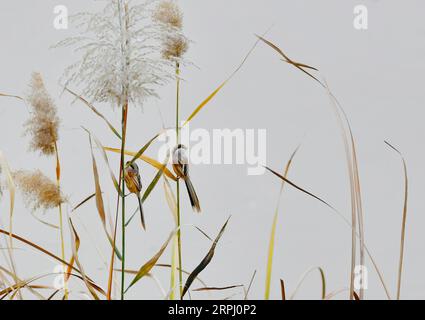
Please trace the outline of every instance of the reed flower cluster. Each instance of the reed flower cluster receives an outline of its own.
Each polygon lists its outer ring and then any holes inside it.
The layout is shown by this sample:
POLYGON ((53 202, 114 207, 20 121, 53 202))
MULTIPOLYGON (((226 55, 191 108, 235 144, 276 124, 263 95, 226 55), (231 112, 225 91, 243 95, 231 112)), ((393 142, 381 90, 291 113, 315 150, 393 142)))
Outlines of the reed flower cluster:
POLYGON ((163 30, 162 39, 162 46, 161 50, 163 58, 169 61, 173 61, 180 62, 183 56, 187 51, 189 47, 189 42, 182 32, 183 26, 183 14, 177 4, 173 1, 169 0, 165 0, 158 5, 153 15, 155 21, 157 21, 161 26, 163 30))
POLYGON ((46 90, 42 77, 40 73, 33 73, 30 83, 30 92, 27 97, 27 100, 32 107, 30 119, 25 124, 26 134, 31 136, 30 150, 37 151, 44 155, 51 155, 55 153, 55 145, 58 139, 58 130, 60 121, 57 115, 57 109, 54 102, 46 90))
POLYGON ((73 16, 72 20, 80 32, 78 36, 66 39, 57 44, 56 47, 72 47, 76 54, 80 54, 80 59, 65 70, 64 76, 65 86, 75 85, 80 87, 84 96, 91 101, 102 102, 108 102, 115 106, 121 106, 127 102, 143 105, 146 99, 157 96, 156 91, 158 87, 166 83, 170 77, 165 69, 166 65, 160 55, 160 45, 161 29, 158 23, 154 23, 152 16, 155 1, 149 0, 144 0, 137 3, 126 0, 110 0, 104 9, 98 13, 81 13, 73 16))
POLYGON ((61 192, 57 184, 43 174, 40 170, 30 171, 21 170, 13 173, 13 177, 16 185, 21 192, 24 198, 25 204, 28 208, 34 211, 38 209, 42 209, 45 210, 54 208, 66 202, 66 197, 61 192))

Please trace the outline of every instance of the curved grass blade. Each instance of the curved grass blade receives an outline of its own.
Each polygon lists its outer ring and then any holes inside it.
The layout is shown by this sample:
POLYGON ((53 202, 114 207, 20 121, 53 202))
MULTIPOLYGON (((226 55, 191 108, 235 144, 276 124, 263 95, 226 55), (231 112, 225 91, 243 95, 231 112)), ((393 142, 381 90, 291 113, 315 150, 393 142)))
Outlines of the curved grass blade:
POLYGON ((326 297, 326 283, 324 270, 320 267, 313 267, 304 273, 301 278, 296 287, 296 288, 290 298, 290 300, 294 300, 293 299, 299 290, 301 286, 307 277, 310 273, 316 270, 319 271, 321 277, 322 289, 321 294, 321 298, 323 301, 326 297))
MULTIPOLYGON (((173 267, 171 266, 173 265, 167 264, 156 263, 154 267, 169 268, 173 267)), ((136 275, 140 271, 132 270, 125 270, 125 273, 136 275)), ((207 286, 205 282, 201 279, 198 277, 196 280, 200 282, 200 284, 201 284, 206 287, 207 286)), ((186 271, 187 270, 182 269, 182 272, 187 275, 190 275, 190 272, 186 271)), ((120 269, 115 269, 115 271, 120 271, 120 269)))
MULTIPOLYGON (((68 262, 67 262, 63 260, 59 257, 49 251, 38 245, 22 237, 15 234, 11 234, 7 231, 0 229, 0 233, 5 235, 9 235, 15 239, 25 244, 30 246, 40 252, 61 263, 62 264, 69 266, 68 262)), ((88 282, 92 285, 94 289, 101 293, 105 295, 103 290, 98 286, 89 278, 87 276, 88 282)), ((81 271, 77 268, 72 266, 72 269, 77 272, 81 274, 81 271)))
MULTIPOLYGON (((162 164, 156 160, 153 159, 144 155, 140 155, 139 158, 152 166, 159 170, 162 168, 163 164, 162 164)), ((164 174, 168 177, 174 181, 177 181, 177 178, 171 173, 169 169, 165 167, 164 170, 164 174)), ((108 151, 115 153, 120 153, 120 149, 107 147, 104 147, 105 150, 108 151)), ((133 157, 137 154, 134 152, 125 150, 124 152, 126 155, 133 156, 133 157)))
MULTIPOLYGON (((187 125, 203 108, 206 105, 211 101, 228 82, 235 76, 245 63, 248 59, 251 54, 257 46, 259 42, 259 38, 251 48, 240 64, 231 74, 227 79, 223 82, 204 100, 199 104, 187 119, 184 123, 183 126, 187 125)), ((266 31, 267 32, 263 34, 265 35, 268 32, 266 31)))
POLYGON ((68 271, 70 271, 73 265, 74 260, 78 267, 79 267, 80 273, 87 288, 92 296, 95 300, 99 300, 99 298, 95 291, 90 284, 85 274, 84 269, 80 262, 79 261, 78 256, 78 252, 80 244, 80 239, 73 224, 71 219, 69 217, 69 225, 71 230, 72 248, 73 255, 72 256, 71 261, 69 265, 68 271))
MULTIPOLYGON (((178 239, 176 236, 173 240, 171 254, 170 276, 170 280, 169 299, 171 300, 175 300, 176 292, 175 294, 176 288, 175 284, 176 280, 176 275, 180 270, 177 265, 178 257, 178 239)), ((178 227, 178 222, 177 205, 176 198, 174 194, 170 184, 166 176, 162 176, 164 177, 163 182, 165 197, 173 218, 176 227, 178 227)))
POLYGON ((147 262, 141 267, 132 281, 125 291, 126 292, 135 284, 142 278, 147 275, 156 264, 159 259, 162 255, 176 232, 177 231, 172 231, 169 236, 158 252, 147 262))
POLYGON ((39 222, 45 225, 54 229, 60 229, 60 227, 56 225, 43 220, 35 215, 34 212, 30 211, 31 216, 39 222))
POLYGON ((401 158, 403 166, 404 178, 404 200, 402 218, 401 234, 400 245, 400 250, 399 263, 397 283, 397 290, 396 299, 400 300, 401 284, 403 265, 404 254, 405 234, 406 224, 408 204, 408 182, 407 165, 405 160, 401 152, 387 141, 384 142, 393 150, 398 153, 401 158))
POLYGON ((176 226, 177 226, 177 207, 176 198, 169 182, 167 178, 164 175, 164 182, 163 182, 165 197, 169 208, 173 216, 176 226))
POLYGON ((299 63, 292 60, 286 55, 283 52, 283 51, 271 42, 262 37, 257 35, 258 38, 266 44, 276 51, 285 59, 282 60, 292 65, 316 81, 323 87, 325 87, 325 85, 317 78, 307 71, 302 68, 305 68, 311 69, 317 71, 318 71, 318 69, 305 64, 299 63))
POLYGON ((187 292, 190 286, 194 280, 208 265, 211 261, 214 255, 216 246, 217 246, 218 242, 223 234, 226 228, 229 221, 230 217, 229 217, 221 229, 219 233, 213 243, 209 251, 202 261, 201 262, 193 271, 189 276, 184 286, 181 298, 183 299, 184 296, 187 292))
MULTIPOLYGON (((13 219, 15 199, 15 195, 16 189, 8 162, 2 152, 0 150, 0 166, 3 171, 5 176, 6 176, 6 180, 8 188, 9 196, 9 233, 8 244, 7 249, 11 268, 13 272, 15 282, 17 282, 18 278, 16 271, 16 268, 13 253, 11 249, 13 246, 12 234, 13 230, 13 219)), ((19 293, 19 287, 18 290, 19 293)))
MULTIPOLYGON (((283 192, 285 181, 282 181, 279 193, 277 204, 275 210, 270 236, 268 252, 268 256, 266 270, 265 294, 265 300, 268 300, 270 296, 271 279, 272 273, 273 260, 275 240, 276 234, 276 228, 278 219, 278 215, 280 204, 280 200, 283 192)), ((292 162, 296 154, 299 149, 299 145, 292 154, 285 167, 284 173, 283 177, 287 178, 288 173, 292 162)))
POLYGON ((166 129, 164 129, 159 133, 157 134, 151 139, 135 154, 130 162, 131 164, 134 162, 144 154, 144 153, 149 147, 160 135, 164 133, 166 129))
POLYGON ((116 136, 121 140, 121 136, 111 123, 108 121, 106 117, 102 114, 90 103, 85 99, 76 93, 67 88, 65 88, 65 90, 81 101, 87 106, 98 116, 104 120, 107 125, 116 136))
POLYGON ((283 280, 281 279, 280 280, 281 293, 282 299, 284 301, 286 300, 285 285, 283 280))
POLYGON ((93 136, 93 138, 96 144, 101 151, 100 151, 105 162, 108 168, 109 172, 117 193, 121 195, 122 192, 120 188, 117 180, 110 166, 109 161, 109 160, 103 146, 100 141, 95 137, 97 136, 93 136))
POLYGON ((334 211, 338 211, 328 203, 320 198, 302 188, 298 186, 283 176, 278 173, 267 167, 265 167, 266 169, 272 173, 277 176, 285 182, 287 183, 296 189, 312 197, 321 202, 330 208, 334 211))
POLYGON ((74 207, 71 211, 72 212, 76 211, 76 210, 90 200, 96 196, 96 193, 94 193, 92 194, 86 198, 74 207))
POLYGON ((1 93, 0 92, 0 96, 5 97, 15 98, 23 101, 25 100, 21 97, 16 95, 12 95, 1 93))
POLYGON ((207 291, 222 291, 237 288, 243 287, 243 285, 230 285, 232 286, 218 287, 203 287, 191 290, 194 291, 198 292, 207 291))
POLYGON ((70 275, 72 271, 72 268, 74 264, 76 255, 77 254, 80 247, 80 243, 81 243, 80 239, 77 233, 71 220, 72 219, 69 219, 70 225, 71 230, 73 234, 72 238, 73 242, 73 252, 75 251, 72 256, 71 258, 68 266, 66 275, 65 280, 66 281, 68 280, 70 275))
POLYGON ((94 179, 95 187, 95 191, 96 207, 100 218, 102 223, 103 228, 109 241, 112 247, 114 246, 114 250, 117 256, 120 260, 122 259, 121 254, 118 249, 114 244, 114 242, 107 229, 106 216, 102 194, 102 190, 101 190, 97 165, 93 152, 92 140, 91 135, 89 131, 87 131, 89 136, 90 149, 91 153, 92 161, 92 167, 94 179))
POLYGON ((254 280, 257 272, 255 269, 254 272, 252 276, 247 289, 245 293, 244 300, 247 300, 248 299, 248 295, 250 291, 254 280))

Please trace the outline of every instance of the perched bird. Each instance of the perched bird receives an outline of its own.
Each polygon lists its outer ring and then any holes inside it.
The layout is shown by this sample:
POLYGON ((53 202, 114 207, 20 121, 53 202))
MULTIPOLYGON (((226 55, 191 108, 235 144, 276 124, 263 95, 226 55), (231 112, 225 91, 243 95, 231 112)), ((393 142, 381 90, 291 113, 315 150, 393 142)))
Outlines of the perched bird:
POLYGON ((142 185, 138 167, 136 163, 127 162, 124 171, 124 176, 125 182, 127 187, 130 192, 136 194, 138 199, 139 205, 139 211, 140 211, 142 227, 146 230, 144 217, 142 205, 142 201, 140 195, 140 193, 142 189, 142 185))
POLYGON ((173 153, 173 169, 176 174, 178 178, 180 178, 184 180, 188 193, 193 210, 197 212, 201 211, 199 200, 197 196, 194 188, 189 176, 188 158, 186 154, 187 149, 184 145, 180 144, 174 148, 173 153))

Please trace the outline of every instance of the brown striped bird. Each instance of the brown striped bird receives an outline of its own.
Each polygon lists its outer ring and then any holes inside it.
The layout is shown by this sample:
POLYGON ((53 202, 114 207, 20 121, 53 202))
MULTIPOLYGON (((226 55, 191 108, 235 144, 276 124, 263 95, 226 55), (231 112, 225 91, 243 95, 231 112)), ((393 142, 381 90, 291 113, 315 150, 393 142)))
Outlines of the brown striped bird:
POLYGON ((140 215, 141 217, 141 221, 142 227, 146 230, 143 210, 142 205, 142 200, 140 196, 140 193, 142 189, 142 185, 140 176, 139 169, 136 163, 128 162, 127 161, 124 171, 124 179, 128 190, 132 193, 136 194, 137 198, 138 198, 140 215))
POLYGON ((180 144, 174 148, 173 153, 173 169, 178 179, 183 179, 185 183, 191 204, 192 207, 195 212, 201 212, 200 203, 192 183, 189 176, 189 163, 187 155, 187 149, 184 145, 180 144))

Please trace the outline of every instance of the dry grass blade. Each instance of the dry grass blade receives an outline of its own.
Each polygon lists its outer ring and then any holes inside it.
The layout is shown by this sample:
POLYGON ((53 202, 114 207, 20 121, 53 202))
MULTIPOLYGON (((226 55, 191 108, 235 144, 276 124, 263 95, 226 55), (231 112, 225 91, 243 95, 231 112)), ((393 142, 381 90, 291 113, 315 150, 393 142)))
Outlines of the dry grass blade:
MULTIPOLYGON (((59 257, 49 251, 38 245, 22 237, 15 234, 11 234, 7 231, 0 229, 0 233, 5 235, 9 235, 15 239, 21 242, 30 246, 40 252, 59 262, 68 266, 69 266, 68 262, 67 262, 63 260, 59 257)), ((100 293, 105 294, 103 290, 98 286, 89 278, 87 277, 88 280, 91 286, 100 293)), ((71 266, 73 270, 81 274, 81 272, 78 268, 71 266)))
MULTIPOLYGON (((8 250, 8 254, 12 271, 13 271, 15 283, 18 279, 16 272, 15 262, 11 248, 13 248, 12 234, 13 230, 13 218, 15 199, 15 195, 16 189, 15 185, 9 165, 5 157, 0 150, 0 167, 6 176, 6 180, 8 188, 9 196, 9 229, 8 250)), ((19 293, 19 287, 18 290, 19 293)))
POLYGON ((86 198, 74 207, 71 211, 72 212, 76 211, 76 210, 90 200, 96 196, 96 193, 94 193, 92 194, 86 198))
POLYGON ((211 261, 214 255, 216 246, 217 246, 218 242, 223 234, 226 228, 229 221, 230 217, 229 217, 221 229, 219 233, 213 243, 209 251, 202 261, 201 262, 192 272, 189 276, 184 286, 181 298, 182 299, 187 292, 195 278, 206 268, 211 261))
MULTIPOLYGON (((159 170, 161 170, 163 166, 163 164, 159 162, 158 161, 144 155, 140 155, 139 158, 152 166, 159 170)), ((175 176, 169 169, 165 167, 163 170, 164 170, 164 174, 171 179, 177 182, 177 178, 175 176)), ((104 150, 109 151, 115 153, 120 153, 120 149, 107 147, 104 147, 104 150)), ((130 151, 124 150, 124 154, 134 157, 137 153, 130 151)))
POLYGON ((302 188, 298 186, 280 174, 267 167, 265 167, 266 169, 272 173, 277 176, 285 182, 302 192, 312 197, 321 202, 333 210, 337 212, 337 210, 328 203, 320 198, 302 188))
POLYGON ((165 176, 164 177, 164 182, 163 182, 165 197, 169 208, 171 212, 176 225, 177 227, 177 207, 176 198, 169 182, 165 176))
POLYGON ((30 210, 30 212, 31 216, 39 222, 45 225, 54 229, 60 229, 60 227, 59 226, 48 222, 36 216, 34 212, 30 210))
POLYGON ((25 100, 21 97, 16 95, 12 95, 1 93, 0 92, 0 96, 5 97, 15 98, 23 101, 25 100))
POLYGON ((281 292, 282 300, 285 301, 286 299, 285 287, 284 282, 281 278, 280 281, 281 292))
POLYGON ((80 243, 81 243, 80 239, 72 223, 71 219, 69 219, 71 229, 73 233, 73 238, 74 242, 73 247, 73 251, 75 251, 75 254, 73 254, 68 265, 65 280, 66 281, 68 280, 72 271, 72 268, 75 262, 76 256, 80 247, 80 243))
POLYGON ((211 101, 228 82, 235 76, 245 63, 258 44, 260 40, 257 40, 248 52, 246 56, 244 58, 241 63, 224 82, 219 85, 208 97, 199 104, 187 119, 184 123, 183 126, 187 125, 203 108, 206 105, 211 101))
POLYGON ((93 137, 93 138, 97 146, 100 150, 100 152, 106 164, 110 174, 110 176, 117 192, 119 194, 121 194, 121 190, 119 186, 119 184, 110 166, 109 161, 109 160, 103 146, 99 140, 94 136, 93 137))
POLYGON ((132 281, 125 291, 126 292, 136 283, 142 278, 147 275, 156 264, 159 259, 162 255, 171 240, 176 232, 177 231, 172 231, 169 236, 158 252, 146 263, 141 267, 132 281))
MULTIPOLYGON (((0 267, 1 272, 0 273, 2 280, 0 283, 4 286, 2 287, 11 286, 10 282, 8 281, 4 281, 6 280, 2 272, 6 273, 6 274, 14 279, 17 278, 18 282, 22 283, 22 280, 16 277, 14 273, 1 266, 0 267), (7 286, 6 284, 7 282, 7 286)), ((45 301, 45 297, 43 296, 36 290, 35 286, 25 285, 27 286, 22 286, 23 288, 27 288, 30 292, 40 299, 45 301)), ((5 293, 5 295, 1 298, 3 299, 10 293, 5 293)), ((17 289, 20 287, 15 285, 15 288, 17 289)), ((16 293, 18 292, 17 290, 16 293)), ((1 297, 1 293, 0 295, 1 297)))
POLYGON ((107 120, 107 118, 96 109, 93 105, 76 93, 67 88, 65 88, 65 90, 81 101, 87 106, 98 116, 103 119, 108 126, 115 135, 120 139, 121 139, 121 136, 111 123, 107 120))
POLYGON ((165 128, 164 130, 157 134, 146 143, 139 151, 135 154, 130 162, 131 164, 134 162, 144 154, 144 153, 155 140, 164 132, 165 132, 165 128))
POLYGON ((247 300, 248 298, 248 296, 252 286, 254 280, 257 272, 255 269, 251 278, 247 289, 245 293, 244 300, 247 300))
POLYGON ((230 285, 232 286, 218 287, 203 287, 191 290, 194 291, 198 292, 207 291, 221 291, 226 290, 243 287, 243 285, 230 285))
POLYGON ((94 156, 93 151, 92 140, 90 132, 87 131, 89 136, 90 149, 91 153, 92 161, 92 167, 94 179, 95 187, 95 191, 96 207, 103 226, 105 232, 107 237, 117 256, 121 260, 122 258, 118 248, 114 247, 114 242, 107 229, 106 216, 102 194, 102 191, 100 185, 99 177, 96 160, 94 156))
POLYGON ((403 164, 404 180, 404 200, 402 218, 400 246, 399 266, 398 270, 397 289, 396 299, 398 300, 400 299, 401 285, 403 265, 404 254, 405 234, 407 214, 408 202, 408 180, 407 167, 406 162, 401 152, 387 141, 384 142, 397 153, 401 158, 403 164))
MULTIPOLYGON (((176 275, 179 270, 177 265, 178 257, 178 239, 175 237, 173 240, 171 254, 170 277, 170 292, 169 296, 170 300, 174 300, 176 295, 175 290, 176 275)), ((163 184, 166 201, 168 206, 170 210, 176 227, 178 227, 179 220, 178 219, 177 208, 177 204, 176 197, 166 176, 163 176, 164 178, 163 184)))
MULTIPOLYGON (((363 214, 359 174, 358 164, 354 137, 349 119, 343 108, 335 96, 330 90, 330 89, 326 82, 325 88, 330 99, 332 108, 338 123, 344 145, 346 159, 350 185, 351 207, 352 220, 351 224, 352 228, 352 246, 351 250, 352 254, 351 259, 350 288, 350 299, 354 299, 354 272, 356 261, 356 221, 358 221, 360 249, 360 265, 365 265, 364 256, 365 256, 364 252, 368 250, 365 248, 363 214)), ((371 259, 374 265, 386 292, 388 299, 389 297, 389 293, 386 287, 381 274, 373 260, 371 259)), ((364 295, 364 289, 360 288, 360 299, 363 299, 364 295)))
MULTIPOLYGON (((268 300, 270 296, 271 278, 272 274, 272 270, 274 250, 275 239, 277 222, 281 196, 283 192, 285 181, 282 182, 276 207, 272 224, 269 243, 268 256, 266 270, 265 294, 265 300, 268 300)), ((287 178, 288 173, 292 162, 296 154, 299 149, 299 145, 292 154, 285 167, 284 173, 283 177, 287 178)))
POLYGON ((283 53, 284 52, 271 42, 267 40, 262 37, 257 35, 258 38, 276 51, 285 59, 282 60, 292 65, 316 81, 323 87, 325 87, 323 83, 317 78, 307 71, 302 68, 305 68, 311 69, 317 71, 319 70, 315 68, 304 64, 293 61, 286 55, 283 53))
MULTIPOLYGON (((168 264, 164 264, 158 263, 153 267, 170 268, 172 268, 172 265, 168 264)), ((139 271, 133 270, 125 270, 125 273, 136 275, 137 275, 139 271)), ((203 286, 207 287, 207 285, 203 280, 198 277, 196 280, 200 282, 203 286)), ((187 275, 190 275, 190 272, 187 271, 183 269, 182 268, 182 272, 187 275)), ((121 270, 115 269, 116 271, 120 271, 121 270)))
POLYGON ((146 189, 142 197, 142 201, 144 202, 148 198, 150 194, 157 184, 159 180, 163 174, 166 168, 168 161, 168 157, 167 157, 162 165, 162 167, 160 168, 155 176, 151 182, 146 189))
POLYGON ((301 286, 304 282, 308 275, 312 272, 316 270, 319 271, 321 277, 322 289, 321 294, 321 298, 323 301, 326 297, 326 285, 325 274, 322 268, 320 267, 314 267, 310 269, 303 274, 296 288, 290 298, 290 300, 294 300, 293 299, 299 290, 301 286))
MULTIPOLYGON (((76 263, 79 267, 80 273, 87 288, 92 296, 95 300, 99 300, 99 298, 95 291, 91 285, 86 275, 85 274, 84 269, 80 262, 78 258, 78 251, 80 244, 80 239, 73 224, 71 219, 69 219, 69 224, 71 231, 72 249, 73 255, 71 261, 76 263)), ((72 264, 70 263, 68 268, 72 268, 72 264)))

